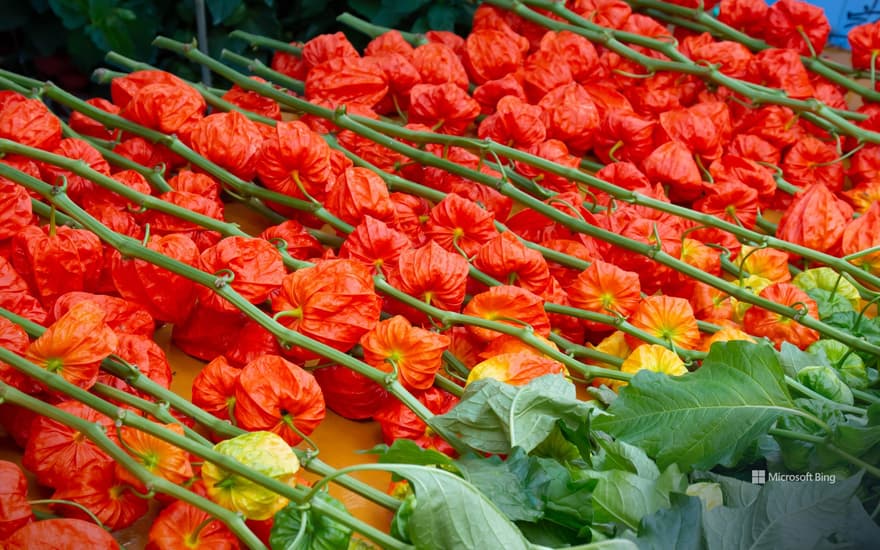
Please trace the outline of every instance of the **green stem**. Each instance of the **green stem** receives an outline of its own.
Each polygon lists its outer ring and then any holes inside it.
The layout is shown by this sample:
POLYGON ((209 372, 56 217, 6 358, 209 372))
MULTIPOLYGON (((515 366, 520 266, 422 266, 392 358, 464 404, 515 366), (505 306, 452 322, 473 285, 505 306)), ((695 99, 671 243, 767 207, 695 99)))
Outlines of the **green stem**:
POLYGON ((390 285, 381 277, 376 276, 374 280, 377 290, 384 294, 416 309, 446 326, 461 324, 484 328, 516 337, 526 344, 589 379, 601 377, 627 381, 632 378, 632 374, 585 364, 555 349, 542 340, 529 329, 440 309, 414 297, 408 295, 390 285))
POLYGON ((213 445, 209 440, 197 432, 184 425, 170 414, 168 410, 160 404, 148 401, 129 393, 107 385, 102 383, 97 383, 91 388, 94 393, 107 399, 111 399, 138 409, 154 417, 164 423, 169 424, 178 424, 183 430, 185 435, 192 440, 209 447, 213 445))
POLYGON ((856 389, 851 389, 854 397, 860 400, 871 404, 875 404, 880 403, 880 397, 877 396, 868 392, 856 389))
POLYGON ((60 499, 53 499, 40 499, 27 501, 29 505, 44 505, 59 504, 76 508, 88 516, 91 521, 101 528, 110 531, 93 512, 83 505, 73 501, 60 499))
POLYGON ((225 49, 221 51, 220 58, 245 68, 253 74, 277 83, 282 86, 299 94, 305 94, 305 86, 303 82, 268 68, 263 62, 257 59, 245 57, 225 49))
POLYGON ((861 459, 843 450, 831 443, 825 438, 790 430, 778 428, 771 428, 768 433, 772 436, 812 443, 822 447, 828 451, 839 456, 848 462, 864 470, 874 477, 880 479, 880 468, 861 459))
MULTIPOLYGON (((40 194, 49 201, 63 209, 83 226, 126 256, 141 259, 185 277, 211 289, 243 313, 273 334, 284 347, 298 346, 353 370, 380 384, 412 410, 424 421, 434 415, 417 399, 404 389, 397 380, 388 380, 386 373, 331 347, 282 326, 255 305, 247 301, 229 285, 217 286, 215 276, 151 250, 136 240, 108 229, 72 201, 64 192, 13 168, 0 164, 0 176, 7 177, 40 194)), ((450 444, 463 450, 464 446, 456 436, 447 433, 442 435, 449 438, 450 444)))
POLYGON ((297 56, 301 56, 302 49, 289 43, 246 32, 239 30, 235 30, 227 35, 231 38, 243 40, 249 44, 252 48, 266 48, 284 52, 297 56))
MULTIPOLYGON (((347 12, 336 17, 337 22, 355 29, 372 38, 377 37, 389 31, 388 28, 372 24, 357 17, 347 12)), ((425 44, 429 42, 425 36, 420 34, 398 31, 407 42, 416 47, 425 44)))

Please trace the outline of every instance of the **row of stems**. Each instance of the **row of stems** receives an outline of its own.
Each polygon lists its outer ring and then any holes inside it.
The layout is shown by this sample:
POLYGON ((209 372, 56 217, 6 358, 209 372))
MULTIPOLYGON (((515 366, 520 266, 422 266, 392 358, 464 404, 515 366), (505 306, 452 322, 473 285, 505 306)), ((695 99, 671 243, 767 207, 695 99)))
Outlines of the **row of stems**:
MULTIPOLYGON (((0 380, 0 402, 10 403, 56 421, 77 431, 93 442, 100 449, 152 491, 165 494, 203 510, 226 525, 234 535, 251 549, 262 550, 266 548, 260 540, 246 525, 241 516, 201 496, 150 472, 115 443, 103 430, 100 424, 88 421, 20 391, 0 380)), ((4 348, 0 348, 0 357, 17 368, 27 364, 38 370, 40 369, 4 348)))
MULTIPOLYGON (((795 319, 805 326, 860 350, 880 354, 879 347, 811 317, 800 311, 757 296, 729 282, 702 271, 663 251, 657 246, 627 238, 610 231, 589 224, 577 218, 567 215, 521 191, 511 184, 451 162, 417 148, 402 143, 371 127, 376 122, 346 114, 344 108, 331 110, 288 95, 269 86, 252 80, 200 52, 190 44, 185 44, 163 37, 157 37, 153 42, 157 47, 173 51, 198 63, 206 65, 213 71, 234 82, 244 89, 252 90, 309 114, 328 119, 341 128, 350 130, 385 147, 405 155, 421 164, 438 167, 496 189, 503 194, 574 231, 588 235, 652 259, 694 279, 704 282, 741 300, 786 317, 795 319)), ((639 194, 634 194, 631 203, 648 205, 653 201, 639 194)), ((540 169, 559 169, 555 163, 541 159, 543 163, 533 161, 540 169)), ((502 154, 520 154, 517 149, 494 144, 502 154)), ((378 123, 386 130, 399 127, 393 124, 378 123)), ((766 241, 770 237, 758 235, 766 241)), ((856 270, 864 277, 865 271, 856 270)), ((578 170, 571 171, 584 176, 578 170)))
MULTIPOLYGON (((774 237, 775 227, 766 226, 771 235, 751 230, 740 225, 678 205, 659 200, 615 185, 576 169, 563 166, 523 151, 487 140, 412 130, 388 121, 378 121, 354 115, 349 115, 355 121, 383 133, 420 144, 432 143, 461 147, 484 154, 488 151, 515 161, 521 162, 609 194, 616 200, 627 203, 642 206, 690 220, 696 223, 728 232, 741 239, 770 246, 807 259, 824 264, 874 285, 880 285, 880 278, 862 270, 843 259, 774 237)), ((246 60, 254 70, 259 69, 258 75, 276 83, 282 83, 278 79, 284 75, 260 65, 257 60, 246 60)), ((385 179, 392 187, 401 185, 402 178, 388 174, 385 179)), ((403 190, 417 194, 424 190, 414 189, 411 181, 403 190)), ((301 103, 287 102, 292 107, 301 110, 301 103)), ((543 192, 553 193, 542 188, 543 192)))
MULTIPOLYGON (((17 370, 53 390, 61 393, 121 423, 163 440, 200 458, 210 462, 229 472, 239 475, 296 503, 303 504, 308 491, 287 484, 254 470, 234 459, 167 429, 162 425, 135 414, 128 414, 127 410, 101 398, 65 380, 62 376, 45 370, 5 348, 0 348, 0 360, 12 366, 17 370)), ((315 511, 355 530, 377 543, 390 548, 405 549, 409 546, 341 510, 320 501, 314 500, 309 503, 315 511)), ((199 501, 199 507, 218 517, 229 517, 230 512, 208 501, 199 501)), ((171 486, 181 489, 166 480, 150 478, 144 481, 159 484, 146 487, 167 493, 171 486)), ((33 406, 39 403, 44 409, 49 406, 45 402, 18 392, 15 398, 23 402, 28 401, 33 406)), ((110 456, 124 465, 135 460, 121 451, 110 456), (127 459, 120 455, 124 453, 127 459)), ((86 422, 92 432, 101 433, 99 425, 86 422)), ((179 491, 175 492, 172 496, 178 497, 179 491)), ((250 540, 256 538, 251 534, 250 540)), ((7 395, 11 393, 7 387, 7 395)))
MULTIPOLYGON (((771 46, 762 40, 750 36, 722 22, 703 9, 687 7, 657 0, 626 0, 630 5, 637 9, 648 11, 651 16, 663 19, 671 23, 689 28, 701 32, 708 32, 717 37, 735 41, 754 51, 759 51, 771 48, 771 46)), ((801 55, 801 60, 806 68, 823 77, 870 101, 880 101, 880 93, 864 86, 842 73, 857 74, 853 76, 867 77, 871 76, 830 62, 817 56, 801 55)))
MULTIPOLYGON (((216 276, 151 250, 135 239, 112 231, 94 218, 70 199, 62 188, 49 185, 9 166, 0 164, 0 176, 10 179, 39 194, 51 204, 64 211, 84 228, 89 230, 124 256, 144 260, 175 273, 211 289, 243 313, 269 331, 286 348, 294 346, 301 347, 351 369, 382 385, 425 421, 434 416, 424 405, 404 389, 397 379, 391 379, 386 372, 375 368, 329 346, 311 339, 278 323, 256 306, 245 299, 229 285, 216 276)), ((462 443, 450 434, 443 434, 448 436, 451 444, 463 451, 462 443)))
MULTIPOLYGON (((0 140, 0 151, 27 156, 39 161, 57 165, 89 179, 101 186, 133 201, 140 206, 160 211, 197 224, 207 229, 214 230, 224 235, 250 236, 235 225, 208 217, 148 195, 143 194, 116 181, 92 169, 83 162, 57 155, 4 140, 0 140)), ((550 313, 560 313, 605 324, 619 329, 645 341, 668 346, 669 343, 635 327, 620 318, 550 303, 546 305, 550 313)), ((501 283, 482 273, 470 265, 471 275, 492 287, 501 283)), ((293 259, 282 250, 286 267, 294 269, 311 266, 311 264, 293 259)), ((563 355, 568 362, 567 366, 585 374, 591 369, 568 355, 563 355)), ((592 358, 608 363, 616 363, 614 356, 593 351, 592 358)), ((702 358, 702 353, 689 350, 680 350, 687 360, 702 358)), ((398 186, 406 186, 408 191, 415 187, 419 187, 423 190, 428 189, 397 177, 398 186)), ((470 324, 485 321, 469 316, 460 316, 458 322, 470 324)), ((539 342, 539 352, 556 353, 545 342, 539 342)), ((629 378, 627 374, 610 371, 605 373, 609 377, 620 377, 629 378)), ((565 348, 576 345, 561 338, 558 342, 565 348)), ((589 351, 581 349, 581 356, 591 356, 589 351)), ((497 327, 503 329, 503 323, 493 323, 497 327)), ((446 195, 441 193, 441 197, 431 197, 437 199, 446 195)), ((75 108, 80 105, 71 105, 75 108)), ((142 169, 146 168, 137 164, 142 169)))
MULTIPOLYGON (((92 181, 104 188, 133 201, 142 207, 165 213, 227 236, 252 237, 236 225, 209 217, 133 189, 91 168, 82 160, 73 159, 27 146, 8 140, 0 139, 0 152, 19 155, 63 168, 92 181)), ((611 316, 548 303, 548 311, 570 315, 580 318, 608 324, 646 341, 663 345, 669 345, 665 341, 635 327, 623 320, 611 316)), ((556 355, 566 362, 566 366, 586 376, 596 376, 588 374, 599 368, 586 365, 569 355, 561 354, 542 341, 537 341, 537 349, 543 353, 556 355)), ((481 325, 500 331, 510 330, 506 324, 460 314, 456 319, 457 324, 481 325)), ((299 269, 312 266, 311 263, 294 259, 282 247, 280 251, 286 268, 299 269)), ((382 280, 376 289, 385 294, 398 296, 402 294, 382 280)), ((605 377, 628 380, 629 374, 607 369, 600 369, 605 377)), ((702 354, 688 350, 680 350, 689 359, 701 358, 702 354)), ((480 273, 482 281, 494 286, 501 283, 480 273)), ((523 329, 514 329, 513 335, 524 334, 523 329)), ((433 311, 441 311, 421 302, 423 306, 433 311)))
POLYGON ((856 138, 861 142, 880 143, 880 133, 861 128, 847 119, 862 119, 863 115, 844 110, 833 109, 816 99, 801 100, 788 97, 783 91, 765 87, 731 77, 719 71, 717 67, 698 64, 676 49, 674 43, 602 26, 586 19, 562 5, 551 0, 486 0, 490 4, 509 10, 525 19, 555 31, 569 30, 602 45, 625 58, 635 61, 653 73, 668 71, 696 76, 708 82, 728 88, 756 103, 775 104, 787 107, 798 113, 809 113, 824 119, 836 128, 838 133, 856 138), (658 59, 633 49, 629 44, 645 47, 664 55, 669 59, 658 59), (563 23, 537 11, 533 7, 542 10, 567 22, 563 23))
MULTIPOLYGON (((134 365, 117 356, 110 356, 102 361, 101 368, 137 390, 154 398, 158 402, 154 403, 126 394, 128 398, 119 395, 120 391, 110 387, 113 393, 97 385, 97 392, 103 391, 119 400, 128 399, 128 404, 150 413, 164 422, 177 422, 166 410, 166 404, 210 431, 223 437, 229 438, 244 434, 245 430, 217 417, 195 405, 190 401, 162 386, 145 375, 134 365)), ((399 500, 360 481, 346 476, 338 476, 334 478, 338 484, 386 508, 393 510, 399 507, 399 500)), ((312 453, 294 448, 303 467, 316 474, 324 476, 335 471, 333 467, 325 463, 312 453)), ((4 317, 23 328, 31 338, 40 338, 46 328, 0 307, 0 317, 4 317)), ((187 429, 184 433, 189 437, 198 441, 204 441, 201 435, 187 429)))

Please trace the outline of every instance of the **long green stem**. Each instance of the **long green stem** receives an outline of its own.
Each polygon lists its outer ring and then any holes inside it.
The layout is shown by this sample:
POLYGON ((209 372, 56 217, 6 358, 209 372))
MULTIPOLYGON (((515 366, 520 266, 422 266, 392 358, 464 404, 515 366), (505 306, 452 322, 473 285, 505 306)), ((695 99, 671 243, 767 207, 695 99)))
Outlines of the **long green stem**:
MULTIPOLYGON (((374 25, 352 15, 346 12, 336 17, 336 21, 344 25, 346 25, 363 33, 372 38, 378 37, 389 30, 384 27, 374 25)), ((419 46, 428 43, 427 39, 424 35, 398 31, 407 42, 414 46, 419 46)))
POLYGON ((138 409, 146 413, 167 424, 176 424, 182 427, 185 435, 194 441, 207 446, 212 446, 211 442, 199 433, 184 425, 178 420, 174 418, 167 409, 160 404, 149 401, 138 397, 132 394, 102 383, 97 383, 91 388, 94 393, 107 399, 111 399, 138 409))
POLYGON ((245 68, 250 72, 265 79, 267 74, 271 74, 274 80, 286 88, 300 94, 305 94, 305 87, 303 82, 292 78, 272 70, 267 67, 260 60, 245 57, 224 49, 221 53, 221 59, 234 63, 245 68))
MULTIPOLYGON (((104 432, 100 425, 64 411, 19 391, 0 381, 0 397, 6 402, 14 404, 61 423, 74 429, 92 441, 103 451, 113 458, 115 462, 127 470, 146 486, 156 491, 196 506, 222 521, 232 532, 251 549, 265 549, 264 545, 245 524, 241 517, 209 500, 149 472, 139 463, 117 446, 104 432)), ((8 358, 12 358, 14 362, 31 364, 4 348, 0 348, 0 354, 6 362, 13 364, 8 358)), ((31 365, 35 369, 40 370, 37 366, 31 365)))
POLYGON ((585 364, 555 349, 539 338, 530 330, 504 323, 444 310, 408 295, 390 285, 381 277, 375 277, 375 286, 380 292, 422 312, 432 318, 447 326, 462 324, 484 328, 517 337, 524 343, 589 379, 601 377, 627 381, 632 378, 632 374, 585 364))
POLYGON ((235 30, 228 34, 230 38, 239 39, 244 41, 254 48, 262 47, 285 52, 296 56, 300 56, 302 52, 301 48, 293 45, 289 43, 273 39, 239 30, 235 30))
POLYGON ((822 401, 832 407, 842 411, 863 416, 867 414, 866 410, 861 408, 837 402, 814 391, 789 376, 785 376, 785 380, 787 385, 804 395, 816 400, 822 401))

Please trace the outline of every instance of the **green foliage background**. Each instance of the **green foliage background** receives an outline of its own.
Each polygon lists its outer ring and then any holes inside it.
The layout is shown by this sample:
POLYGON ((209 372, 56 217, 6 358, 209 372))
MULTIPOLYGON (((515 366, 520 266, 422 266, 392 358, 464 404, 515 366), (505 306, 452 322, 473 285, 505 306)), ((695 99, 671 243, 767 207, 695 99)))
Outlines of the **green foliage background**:
MULTIPOLYGON (((34 73, 34 61, 61 53, 67 54, 78 70, 86 73, 103 64, 103 56, 110 50, 155 64, 182 75, 197 78, 196 70, 171 56, 162 57, 149 43, 158 34, 189 42, 196 34, 196 3, 192 0, 0 0, 0 64, 11 69, 34 73)), ((467 32, 477 0, 300 0, 288 1, 266 0, 205 0, 209 49, 215 56, 224 48, 242 53, 246 46, 242 41, 228 38, 228 33, 235 28, 288 41, 304 41, 323 33, 350 30, 339 26, 335 19, 341 12, 350 11, 376 24, 419 32, 431 29, 467 32)), ((365 44, 366 38, 354 32, 346 32, 358 46, 365 44)))

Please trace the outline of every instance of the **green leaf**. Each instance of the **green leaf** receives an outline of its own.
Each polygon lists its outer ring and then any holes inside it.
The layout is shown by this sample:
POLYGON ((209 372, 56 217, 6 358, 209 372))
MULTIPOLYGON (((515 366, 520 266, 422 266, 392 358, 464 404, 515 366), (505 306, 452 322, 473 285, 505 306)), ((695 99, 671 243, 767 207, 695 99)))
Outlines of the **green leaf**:
MULTIPOLYGON (((295 503, 291 503, 281 510, 275 515, 270 534, 270 548, 294 548, 306 550, 347 550, 353 531, 344 525, 339 523, 325 515, 315 512, 311 509, 301 511, 295 503), (304 532, 299 533, 305 520, 304 532)), ((318 492, 314 498, 342 511, 346 511, 345 505, 325 492, 318 492)))
POLYGON ((873 404, 868 410, 867 418, 848 417, 846 422, 835 426, 831 441, 839 448, 849 453, 859 457, 871 451, 880 445, 880 412, 880 404, 873 404))
MULTIPOLYGON (((864 337, 868 342, 876 345, 880 343, 880 321, 876 318, 866 318, 853 311, 854 312, 836 313, 823 320, 828 324, 835 327, 843 329, 857 337, 864 337)), ((876 366, 878 361, 878 357, 868 352, 858 351, 856 353, 862 358, 866 366, 876 366)))
POLYGON ((455 8, 451 6, 440 4, 434 4, 429 7, 426 15, 428 24, 432 30, 439 30, 454 31, 456 16, 455 8))
POLYGON ((453 459, 444 454, 432 449, 424 449, 418 446, 414 441, 407 439, 396 439, 390 447, 383 444, 378 445, 371 449, 363 452, 370 454, 378 454, 378 463, 388 463, 411 464, 429 466, 441 465, 451 467, 455 465, 453 459))
POLYGON ((565 550, 639 550, 639 547, 631 541, 624 539, 616 538, 618 539, 610 539, 582 545, 566 547, 568 548, 565 550))
POLYGON ((683 493, 687 486, 687 480, 675 464, 671 464, 661 475, 656 469, 642 468, 648 472, 644 476, 625 470, 608 470, 588 473, 589 476, 599 480, 593 493, 594 519, 598 522, 616 522, 635 530, 644 517, 670 505, 670 493, 675 492, 683 493))
POLYGON ((576 534, 592 523, 593 509, 591 498, 598 483, 597 479, 584 479, 576 476, 556 460, 538 457, 530 457, 529 469, 525 484, 528 490, 538 495, 544 502, 544 517, 558 525, 567 527, 576 534))
MULTIPOLYGON (((30 0, 30 6, 39 14, 43 14, 50 9, 49 0, 30 0)), ((13 3, 21 4, 21 2, 15 2, 13 3)))
POLYGON ((703 507, 699 498, 675 493, 670 496, 671 507, 659 510, 643 519, 639 529, 639 537, 635 540, 640 550, 700 550, 704 547, 702 540, 701 518, 703 507))
POLYGON ((205 3, 212 17, 212 22, 215 26, 220 24, 234 13, 242 4, 242 0, 206 0, 205 3))
POLYGON ((816 301, 820 320, 824 319, 836 313, 854 311, 853 305, 847 298, 838 293, 833 293, 828 290, 820 288, 814 288, 805 291, 805 293, 816 301))
POLYGON ((381 3, 380 0, 349 0, 348 5, 353 11, 370 20, 373 20, 377 15, 381 7, 381 3))
POLYGON ((114 6, 114 0, 88 0, 88 16, 92 23, 96 23, 108 17, 112 13, 114 6))
POLYGON ((81 69, 85 70, 95 66, 103 59, 104 54, 89 37, 85 32, 72 32, 67 34, 67 50, 75 64, 81 69))
POLYGON ((535 521, 543 517, 543 503, 540 498, 526 491, 523 482, 529 466, 528 456, 520 449, 515 449, 505 462, 497 456, 482 458, 470 455, 461 458, 456 463, 464 478, 485 494, 511 521, 535 521))
POLYGON ((810 366, 821 365, 829 365, 827 358, 823 358, 820 354, 809 353, 788 342, 783 342, 778 355, 786 375, 796 377, 797 373, 803 368, 810 366))
POLYGON ((833 401, 847 405, 854 405, 854 398, 852 392, 834 368, 826 366, 813 366, 803 368, 798 374, 797 378, 800 383, 819 394, 833 401))
POLYGON ((467 386, 459 404, 446 414, 434 417, 429 423, 433 426, 459 434, 464 441, 474 449, 489 453, 502 454, 519 445, 528 453, 546 439, 556 427, 559 420, 570 430, 577 432, 583 429, 592 414, 599 411, 595 406, 577 399, 575 386, 559 375, 546 375, 533 380, 527 385, 515 387, 493 379, 481 380, 467 386))
POLYGON ((603 438, 598 438, 597 443, 600 449, 594 460, 594 466, 596 470, 604 471, 611 470, 621 470, 636 474, 646 479, 657 479, 660 475, 660 471, 656 464, 640 448, 619 440, 610 440, 603 438))
POLYGON ((88 0, 49 0, 49 5, 54 13, 58 16, 65 28, 73 30, 85 26, 88 22, 88 0))
MULTIPOLYGON (((743 548, 754 550, 775 550, 781 548, 815 548, 818 543, 833 535, 843 540, 853 536, 851 515, 855 512, 853 499, 862 478, 860 474, 833 484, 818 482, 783 482, 769 481, 761 490, 756 500, 750 506, 737 508, 719 507, 703 514, 703 526, 708 548, 722 550, 737 550, 743 548)), ((858 536, 876 542, 880 537, 880 529, 868 519, 862 508, 863 517, 855 519, 861 532, 858 536)), ((861 504, 855 498, 855 505, 862 509, 861 504)))
POLYGON ((378 470, 389 471, 408 479, 416 494, 416 504, 408 523, 408 532, 417 549, 464 549, 485 550, 499 548, 507 550, 528 550, 530 545, 520 532, 491 501, 471 484, 459 477, 439 469, 421 466, 379 464, 372 466, 378 470))
POLYGON ((848 346, 835 340, 821 339, 808 346, 807 351, 812 354, 816 354, 827 359, 822 365, 828 365, 837 369, 846 384, 855 389, 862 389, 868 387, 869 383, 868 373, 863 360, 848 346))
POLYGON ((388 27, 395 27, 405 18, 417 12, 430 2, 430 0, 381 0, 380 9, 372 21, 375 24, 388 27))
MULTIPOLYGON (((581 460, 583 456, 583 452, 580 447, 582 442, 582 434, 578 433, 569 433, 570 437, 579 441, 578 446, 567 440, 562 428, 558 425, 544 441, 532 450, 531 454, 534 456, 541 456, 554 459, 562 463, 570 463, 581 460)), ((589 450, 585 456, 589 457, 589 450)))
MULTIPOLYGON (((584 540, 577 534, 592 521, 591 495, 599 481, 592 479, 575 479, 571 471, 555 460, 528 455, 520 448, 515 448, 503 462, 498 456, 485 458, 469 455, 455 462, 467 481, 476 487, 494 503, 511 519, 522 525, 526 522, 537 523, 543 520, 550 520, 557 531, 563 526, 571 531, 565 533, 557 532, 567 544, 584 540)), ((533 535, 543 537, 547 534, 537 527, 531 530, 533 535)))
POLYGON ((416 498, 414 493, 409 493, 395 512, 390 527, 390 534, 394 537, 409 543, 412 542, 408 534, 409 528, 409 521, 416 504, 416 498))
POLYGON ((593 427, 642 448, 655 459, 660 469, 676 462, 682 469, 709 468, 720 463, 735 463, 760 435, 764 434, 777 418, 785 414, 802 414, 795 406, 787 391, 779 359, 771 346, 741 341, 715 343, 699 370, 676 378, 649 371, 640 371, 627 386, 621 389, 619 398, 607 409, 612 415, 595 418, 593 427))

